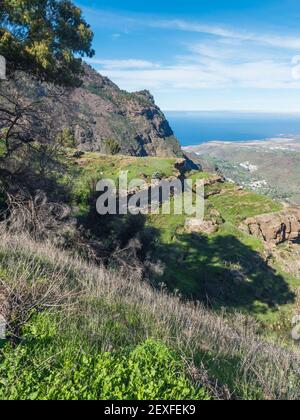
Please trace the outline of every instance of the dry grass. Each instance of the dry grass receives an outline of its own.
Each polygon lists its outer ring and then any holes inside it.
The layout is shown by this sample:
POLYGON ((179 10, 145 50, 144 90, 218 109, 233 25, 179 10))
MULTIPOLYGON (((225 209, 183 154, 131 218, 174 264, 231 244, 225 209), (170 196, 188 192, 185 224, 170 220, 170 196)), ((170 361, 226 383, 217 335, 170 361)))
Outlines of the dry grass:
MULTIPOLYGON (((88 300, 105 301, 106 305, 116 306, 116 304, 124 305, 139 314, 140 318, 145 320, 142 333, 145 337, 153 335, 153 322, 158 335, 166 342, 176 346, 181 353, 191 375, 195 380, 206 384, 217 398, 244 398, 281 399, 295 400, 300 398, 300 355, 296 348, 286 348, 282 344, 269 341, 260 337, 256 331, 257 327, 254 321, 238 313, 229 317, 225 314, 218 314, 208 310, 199 304, 182 302, 179 297, 171 296, 163 290, 154 290, 146 283, 141 283, 133 274, 111 272, 88 263, 80 259, 71 257, 68 253, 59 251, 49 242, 38 243, 30 239, 25 235, 14 236, 1 231, 0 253, 12 256, 12 270, 14 258, 23 260, 28 264, 33 261, 39 260, 50 266, 53 273, 59 273, 74 284, 79 284, 82 292, 88 300), (148 326, 148 319, 152 319, 152 327, 148 326)), ((91 326, 87 333, 97 335, 105 321, 101 308, 96 309, 83 305, 81 309, 91 326)), ((111 348, 110 337, 108 333, 102 340, 102 347, 107 350, 111 348)))

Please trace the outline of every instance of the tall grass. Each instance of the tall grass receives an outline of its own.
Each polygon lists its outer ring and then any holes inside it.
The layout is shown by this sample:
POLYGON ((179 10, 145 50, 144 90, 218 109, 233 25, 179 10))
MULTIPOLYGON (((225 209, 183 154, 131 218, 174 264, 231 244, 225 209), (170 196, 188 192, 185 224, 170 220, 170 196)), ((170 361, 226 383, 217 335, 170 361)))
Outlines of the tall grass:
POLYGON ((81 292, 77 299, 77 305, 67 308, 66 313, 62 318, 62 330, 72 329, 73 336, 77 334, 90 346, 97 346, 98 351, 109 351, 130 344, 138 344, 149 338, 160 340, 176 349, 184 362, 188 373, 195 383, 205 384, 215 398, 268 399, 272 400, 283 399, 294 400, 300 398, 300 355, 297 348, 287 348, 281 343, 268 340, 259 336, 256 323, 252 319, 238 313, 229 316, 225 313, 216 313, 207 309, 198 303, 181 301, 180 297, 168 294, 165 290, 155 290, 148 284, 139 281, 133 273, 113 272, 94 265, 55 248, 50 242, 36 242, 24 235, 13 236, 2 230, 0 242, 0 265, 7 276, 16 272, 16 267, 29 268, 31 278, 38 272, 48 276, 50 281, 60 275, 68 279, 68 288, 75 286, 81 292), (77 320, 76 328, 68 321, 70 317, 77 320))

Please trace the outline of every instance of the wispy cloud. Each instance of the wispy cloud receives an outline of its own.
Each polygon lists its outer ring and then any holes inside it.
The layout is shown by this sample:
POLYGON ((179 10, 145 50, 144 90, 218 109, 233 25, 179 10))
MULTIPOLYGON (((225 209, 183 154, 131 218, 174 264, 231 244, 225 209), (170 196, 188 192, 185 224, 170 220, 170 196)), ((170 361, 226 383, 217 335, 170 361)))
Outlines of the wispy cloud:
POLYGON ((293 50, 300 50, 300 37, 283 36, 272 34, 260 34, 249 32, 244 32, 227 29, 221 26, 207 25, 195 22, 175 19, 177 20, 155 20, 147 22, 153 27, 199 33, 217 36, 223 38, 235 39, 243 41, 250 41, 265 45, 293 50))
POLYGON ((203 44, 198 43, 186 45, 186 55, 174 57, 174 64, 169 65, 159 62, 144 61, 131 58, 127 60, 110 60, 100 59, 90 60, 100 72, 111 78, 124 89, 135 90, 146 88, 153 90, 166 90, 170 91, 179 90, 193 91, 202 89, 243 88, 270 89, 300 89, 300 83, 299 56, 295 56, 291 64, 291 59, 279 59, 273 56, 265 57, 263 53, 255 54, 243 53, 243 45, 240 50, 229 45, 225 47, 217 43, 203 44))
POLYGON ((277 89, 289 89, 300 88, 300 84, 292 74, 292 68, 286 63, 279 63, 269 60, 263 61, 234 64, 214 60, 206 60, 202 63, 194 64, 180 64, 172 66, 158 66, 154 68, 143 69, 139 68, 125 69, 113 67, 109 68, 107 67, 100 70, 105 75, 111 78, 123 88, 130 90, 137 90, 145 88, 163 90, 176 90, 180 89, 193 91, 199 89, 242 88, 277 89))
POLYGON ((89 59, 86 61, 90 64, 99 65, 104 69, 111 69, 109 70, 116 69, 146 69, 157 68, 161 66, 159 64, 144 60, 133 59, 123 60, 118 60, 96 59, 89 59))
MULTIPOLYGON (((163 62, 138 59, 130 57, 125 60, 113 60, 100 57, 89 61, 102 73, 111 78, 123 88, 133 91, 147 88, 157 92, 183 90, 190 92, 203 89, 218 89, 222 88, 235 89, 241 88, 260 89, 300 89, 300 68, 297 54, 300 50, 300 37, 291 36, 279 31, 275 34, 254 30, 232 29, 222 25, 205 24, 198 22, 181 19, 166 19, 154 18, 150 16, 123 15, 85 9, 92 17, 95 25, 106 25, 119 33, 149 28, 170 31, 178 31, 179 35, 176 39, 179 55, 172 56, 166 52, 163 62), (179 40, 181 32, 195 33, 193 42, 181 33, 182 41, 179 40), (294 54, 296 59, 290 63, 294 54)), ((140 51, 142 58, 145 51, 140 51)))
POLYGON ((156 17, 145 15, 129 15, 113 13, 87 7, 83 7, 84 12, 88 15, 89 21, 95 26, 108 26, 121 29, 128 28, 134 29, 142 27, 148 27, 187 32, 206 34, 225 39, 251 42, 267 46, 281 48, 289 50, 300 50, 300 37, 296 36, 289 36, 285 34, 271 33, 259 33, 255 31, 231 29, 222 25, 205 24, 202 22, 180 19, 163 19, 156 17))

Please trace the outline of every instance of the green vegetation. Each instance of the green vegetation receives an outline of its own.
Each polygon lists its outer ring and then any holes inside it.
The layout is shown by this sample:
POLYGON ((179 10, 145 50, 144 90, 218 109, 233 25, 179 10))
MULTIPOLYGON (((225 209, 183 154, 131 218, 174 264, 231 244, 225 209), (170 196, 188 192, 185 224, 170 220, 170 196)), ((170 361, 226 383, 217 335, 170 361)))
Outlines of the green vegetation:
POLYGON ((142 177, 148 180, 151 180, 152 175, 157 172, 161 173, 165 178, 173 175, 175 170, 174 167, 176 160, 175 158, 154 158, 150 157, 140 158, 121 156, 115 156, 113 157, 102 155, 98 153, 87 153, 77 162, 81 171, 79 177, 81 179, 93 174, 100 175, 110 178, 116 181, 119 177, 120 171, 128 171, 128 180, 130 181, 134 179, 142 177))
POLYGON ((257 249, 262 248, 259 240, 249 237, 229 225, 225 225, 215 234, 208 237, 183 233, 174 231, 174 224, 165 217, 162 222, 164 226, 160 238, 161 242, 154 253, 154 257, 163 262, 165 267, 163 275, 158 275, 157 283, 164 282, 171 290, 177 290, 186 297, 193 297, 205 302, 207 298, 210 304, 217 308, 225 307, 249 313, 255 316, 268 313, 278 313, 278 305, 284 305, 294 301, 294 296, 289 285, 291 280, 280 272, 276 272, 265 264, 257 249))
MULTIPOLYGON (((58 126, 54 129, 47 102, 52 83, 59 97, 59 86, 79 87, 82 64, 80 57, 92 55, 92 33, 80 10, 69 1, 3 0, 0 5, 0 51, 8 60, 8 81, 2 82, 0 96, 2 125, 0 151, 0 316, 5 319, 6 337, 0 344, 0 400, 120 400, 300 399, 300 357, 290 340, 290 316, 299 303, 300 280, 290 273, 282 262, 291 249, 288 243, 270 251, 260 239, 243 232, 242 223, 246 218, 282 210, 282 204, 204 172, 185 172, 182 163, 174 158, 139 158, 119 155, 126 144, 130 153, 146 153, 137 139, 136 120, 127 118, 123 108, 110 113, 106 121, 112 136, 104 145, 109 156, 98 153, 82 153, 76 149, 76 140, 72 130, 58 126), (129 182, 139 178, 149 185, 151 181, 177 177, 205 181, 205 221, 190 220, 184 215, 121 215, 100 216, 96 211, 96 185, 99 180, 109 178, 118 185, 120 172, 126 172, 129 182), (30 73, 34 80, 27 81, 25 73, 15 77, 18 70, 30 73)), ((147 92, 130 94, 113 88, 113 84, 94 79, 91 71, 88 90, 115 105, 145 105, 145 118, 164 117, 147 92)), ((177 139, 171 135, 158 146, 180 156, 177 139)), ((86 144, 94 137, 92 128, 85 136, 86 144)), ((90 104, 96 106, 102 100, 94 97, 90 104)), ((85 115, 91 124, 98 124, 91 116, 85 115)), ((85 105, 80 111, 89 115, 85 105)), ((166 123, 166 135, 171 134, 166 123)))
MULTIPOLYGON (((88 292, 89 296, 72 299, 72 307, 67 303, 59 310, 53 309, 40 312, 39 307, 32 307, 31 318, 24 325, 22 331, 22 340, 16 347, 9 343, 3 343, 0 352, 0 399, 23 400, 47 399, 56 400, 143 399, 157 400, 210 399, 208 392, 190 379, 187 374, 185 365, 177 350, 159 339, 160 333, 156 326, 156 321, 150 312, 140 311, 134 303, 121 297, 110 300, 105 287, 96 292, 94 282, 90 291, 86 289, 84 295, 88 292)), ((47 279, 52 289, 57 280, 62 288, 60 279, 64 279, 63 291, 65 287, 75 286, 84 272, 87 277, 93 275, 92 271, 86 271, 88 266, 83 265, 76 267, 75 259, 68 268, 64 257, 60 258, 57 250, 52 257, 49 249, 45 248, 46 254, 40 250, 32 253, 30 242, 24 236, 19 244, 14 244, 15 250, 1 242, 1 276, 5 277, 7 284, 13 286, 15 274, 24 278, 22 290, 29 294, 36 290, 36 278, 47 279), (26 271, 31 265, 31 272, 26 271)), ((108 274, 99 271, 95 275, 102 281, 108 274)), ((83 289, 85 280, 81 279, 83 289)))
MULTIPOLYGON (((184 216, 154 215, 148 216, 146 224, 147 228, 154 236, 159 238, 152 250, 152 258, 164 267, 163 272, 156 276, 156 284, 165 283, 169 289, 178 292, 185 297, 197 299, 208 303, 217 309, 224 307, 250 314, 263 323, 267 331, 275 330, 287 335, 289 331, 286 320, 278 328, 284 312, 287 320, 295 301, 295 287, 300 287, 300 281, 293 276, 286 273, 277 266, 272 268, 264 261, 263 255, 264 247, 261 240, 242 232, 238 227, 244 219, 257 215, 279 211, 282 205, 266 197, 244 190, 237 189, 233 184, 218 183, 206 187, 206 194, 210 195, 206 202, 206 216, 208 220, 217 219, 219 224, 216 232, 209 235, 188 233, 185 229, 186 218, 184 216)), ((194 182, 198 179, 209 179, 210 175, 206 173, 193 173, 189 176, 194 182)))
POLYGON ((188 173, 188 178, 195 182, 198 180, 207 180, 211 178, 212 176, 212 174, 206 172, 192 171, 189 175, 188 173))
POLYGON ((81 84, 80 76, 82 68, 82 61, 78 56, 86 56, 91 57, 95 54, 91 47, 93 35, 89 25, 83 19, 81 10, 69 1, 47 0, 43 2, 36 0, 2 0, 0 6, 0 54, 7 59, 7 69, 10 74, 17 70, 25 71, 41 80, 63 85, 76 86, 81 84))
POLYGON ((111 155, 116 155, 121 152, 121 148, 119 144, 116 140, 112 139, 108 139, 105 143, 106 152, 111 155))
POLYGON ((33 318, 22 327, 22 340, 18 343, 3 342, 0 348, 0 399, 44 399, 187 399, 220 399, 232 397, 246 399, 297 399, 299 395, 298 354, 283 347, 278 341, 274 343, 259 337, 257 327, 251 319, 238 314, 217 314, 194 304, 185 304, 177 297, 153 290, 149 285, 136 281, 124 273, 111 272, 82 261, 78 256, 72 258, 64 251, 58 250, 48 243, 36 243, 23 234, 20 238, 3 233, 0 242, 1 264, 4 269, 6 278, 12 286, 17 279, 23 278, 23 293, 26 285, 29 293, 36 292, 36 279, 42 275, 52 286, 58 282, 62 292, 75 286, 78 293, 61 305, 46 305, 42 311, 34 310, 33 318))
MULTIPOLYGON (((263 254, 264 248, 261 240, 242 232, 239 228, 242 221, 249 217, 281 210, 282 206, 269 198, 238 188, 234 184, 218 182, 204 187, 208 198, 206 202, 206 216, 208 220, 215 219, 219 225, 215 233, 209 235, 186 233, 186 219, 185 215, 151 215, 142 220, 116 218, 110 222, 106 220, 107 228, 106 234, 127 236, 128 229, 139 233, 144 244, 144 254, 149 256, 154 263, 162 264, 163 270, 153 277, 154 284, 166 284, 169 290, 177 291, 185 297, 207 302, 215 308, 225 307, 250 314, 266 324, 267 329, 271 331, 282 317, 282 313, 286 311, 290 312, 295 298, 294 291, 300 284, 294 276, 287 274, 277 266, 272 268, 264 261, 263 254)), ((78 172, 75 178, 73 193, 75 202, 81 207, 81 214, 87 214, 90 203, 89 199, 97 181, 102 178, 111 178, 117 182, 120 171, 128 171, 128 179, 143 178, 150 183, 153 173, 159 173, 162 178, 175 175, 175 159, 116 157, 103 156, 96 153, 86 153, 78 162, 78 172)), ((211 174, 200 172, 193 172, 187 176, 194 181, 201 179, 208 180, 212 178, 211 174)))
POLYGON ((76 142, 74 134, 72 133, 70 129, 66 128, 64 128, 59 134, 57 140, 58 143, 61 147, 66 148, 71 148, 71 149, 76 147, 76 142))
POLYGON ((266 214, 282 210, 282 205, 269 198, 247 191, 241 191, 237 192, 233 187, 231 192, 227 188, 226 194, 215 196, 210 198, 210 201, 213 205, 222 215, 227 221, 237 225, 245 219, 251 217, 263 214, 266 214))
POLYGON ((77 343, 70 337, 58 336, 55 332, 56 326, 52 317, 41 317, 27 327, 28 331, 25 335, 26 343, 13 350, 8 344, 2 350, 0 358, 0 370, 1 374, 0 389, 0 400, 23 400, 127 400, 177 400, 190 399, 197 400, 209 399, 208 393, 202 388, 198 389, 187 379, 182 362, 164 343, 147 340, 134 348, 126 347, 115 353, 109 352, 99 353, 90 349, 78 351, 78 347, 82 346, 82 342, 77 343))
POLYGON ((79 206, 83 213, 89 210, 89 199, 91 195, 95 190, 96 183, 100 180, 105 178, 113 180, 118 185, 120 171, 127 172, 128 182, 137 179, 143 178, 145 181, 150 182, 153 174, 158 173, 163 177, 170 177, 176 172, 174 167, 176 160, 175 158, 155 158, 149 157, 141 158, 118 156, 107 156, 96 153, 87 153, 81 158, 76 161, 76 167, 74 167, 74 160, 70 159, 68 162, 68 174, 63 176, 61 179, 62 184, 72 185, 74 204, 79 206))

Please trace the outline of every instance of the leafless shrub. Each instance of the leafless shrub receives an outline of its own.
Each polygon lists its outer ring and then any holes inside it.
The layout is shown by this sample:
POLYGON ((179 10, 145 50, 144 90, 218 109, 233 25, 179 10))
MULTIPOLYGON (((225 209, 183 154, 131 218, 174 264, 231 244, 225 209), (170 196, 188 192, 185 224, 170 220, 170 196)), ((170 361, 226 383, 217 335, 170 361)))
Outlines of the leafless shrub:
POLYGON ((64 222, 70 217, 71 209, 67 206, 62 204, 49 202, 45 193, 43 192, 38 192, 35 196, 23 191, 14 195, 7 193, 7 204, 8 208, 6 214, 5 223, 11 232, 27 232, 32 234, 37 237, 58 229, 59 222, 64 222))
POLYGON ((89 234, 89 230, 77 225, 77 220, 71 216, 71 208, 63 203, 57 203, 49 201, 46 194, 42 191, 38 191, 33 195, 26 191, 20 191, 13 194, 7 192, 7 209, 2 216, 3 221, 2 226, 13 234, 27 232, 33 239, 40 240, 50 239, 57 247, 70 249, 74 254, 79 253, 82 257, 95 263, 117 268, 125 274, 131 276, 133 272, 141 280, 144 275, 144 266, 138 255, 142 247, 141 241, 137 238, 131 239, 124 247, 117 246, 113 249, 109 249, 101 240, 94 236, 89 234))
POLYGON ((29 263, 26 266, 23 262, 19 264, 16 264, 13 270, 10 269, 8 279, 0 277, 0 314, 6 321, 9 338, 14 342, 18 341, 21 337, 22 328, 26 325, 35 314, 46 310, 59 309, 65 309, 66 305, 74 304, 74 298, 78 296, 79 291, 74 288, 70 288, 69 279, 67 275, 61 271, 54 271, 50 276, 45 274, 43 269, 37 261, 35 264, 29 263))
POLYGON ((55 139, 58 133, 58 128, 55 120, 49 111, 51 107, 51 100, 60 101, 63 97, 65 93, 64 89, 45 84, 39 83, 33 78, 32 79, 18 71, 9 81, 2 81, 0 85, 0 134, 6 148, 5 159, 9 158, 21 147, 25 145, 29 145, 34 142, 38 142, 41 144, 49 143, 55 139))

